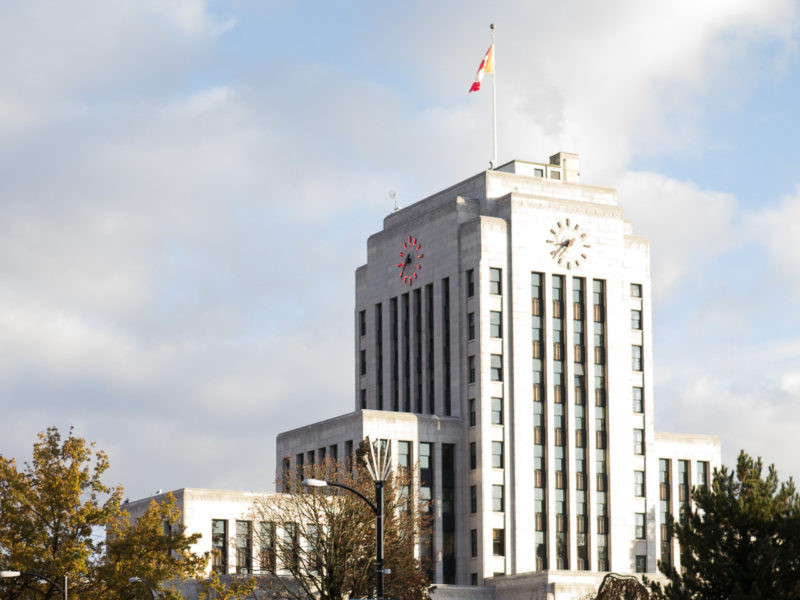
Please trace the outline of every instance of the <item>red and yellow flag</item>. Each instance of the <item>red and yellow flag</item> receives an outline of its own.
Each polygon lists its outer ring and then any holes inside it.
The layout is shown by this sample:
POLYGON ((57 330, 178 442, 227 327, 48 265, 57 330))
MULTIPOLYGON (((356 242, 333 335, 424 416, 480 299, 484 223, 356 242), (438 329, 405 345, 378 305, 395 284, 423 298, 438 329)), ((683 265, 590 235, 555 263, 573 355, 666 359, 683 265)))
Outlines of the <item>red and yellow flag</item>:
POLYGON ((474 80, 469 90, 470 93, 481 89, 481 82, 485 73, 493 73, 493 50, 494 44, 492 43, 487 51, 480 64, 474 80))

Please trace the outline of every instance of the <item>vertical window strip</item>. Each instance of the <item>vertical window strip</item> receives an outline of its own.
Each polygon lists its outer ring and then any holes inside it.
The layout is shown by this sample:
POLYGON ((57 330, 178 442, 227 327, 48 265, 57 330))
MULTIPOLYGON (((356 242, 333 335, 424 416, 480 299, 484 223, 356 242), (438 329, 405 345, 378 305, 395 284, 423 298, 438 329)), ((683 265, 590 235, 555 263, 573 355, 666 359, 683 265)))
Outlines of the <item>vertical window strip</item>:
POLYGON ((543 324, 544 314, 544 274, 533 272, 531 276, 532 352, 533 397, 534 415, 534 484, 535 488, 534 507, 535 526, 534 537, 534 547, 537 570, 548 570, 547 535, 546 468, 546 416, 544 387, 545 383, 544 365, 545 351, 545 341, 543 324))

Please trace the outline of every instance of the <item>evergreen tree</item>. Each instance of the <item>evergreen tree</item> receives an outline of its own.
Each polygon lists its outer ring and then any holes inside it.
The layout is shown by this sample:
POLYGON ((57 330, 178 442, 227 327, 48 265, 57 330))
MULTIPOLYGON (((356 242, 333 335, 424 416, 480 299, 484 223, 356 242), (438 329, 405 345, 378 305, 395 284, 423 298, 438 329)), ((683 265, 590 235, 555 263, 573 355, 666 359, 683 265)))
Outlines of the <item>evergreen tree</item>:
POLYGON ((679 542, 682 572, 659 564, 669 581, 665 586, 651 583, 654 598, 665 600, 800 600, 800 500, 792 480, 780 482, 774 466, 769 467, 766 476, 762 476, 763 467, 761 459, 753 459, 743 451, 739 455, 735 471, 729 471, 724 467, 714 473, 711 488, 694 488, 692 499, 680 521, 671 523, 670 527, 679 542))

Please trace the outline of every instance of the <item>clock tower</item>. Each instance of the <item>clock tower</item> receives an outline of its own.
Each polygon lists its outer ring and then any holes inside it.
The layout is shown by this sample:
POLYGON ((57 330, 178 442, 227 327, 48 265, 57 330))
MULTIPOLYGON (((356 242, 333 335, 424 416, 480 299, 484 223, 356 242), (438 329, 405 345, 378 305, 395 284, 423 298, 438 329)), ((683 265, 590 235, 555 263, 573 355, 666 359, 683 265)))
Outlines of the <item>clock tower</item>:
POLYGON ((578 155, 560 152, 545 163, 514 161, 478 174, 385 217, 382 229, 367 239, 367 263, 356 270, 354 413, 280 434, 277 454, 289 463, 312 459, 321 451, 341 456, 366 436, 390 441, 395 463, 419 466, 419 494, 433 499, 434 535, 420 546, 432 561, 434 583, 447 584, 493 586, 498 599, 508 575, 538 598, 548 590, 563 590, 554 597, 572 597, 582 589, 592 591, 606 571, 655 573, 658 559, 677 565, 679 553, 665 525, 687 500, 690 486, 707 484, 710 471, 720 462, 718 438, 656 433, 654 425, 652 298, 648 241, 625 219, 614 189, 580 183, 578 155))

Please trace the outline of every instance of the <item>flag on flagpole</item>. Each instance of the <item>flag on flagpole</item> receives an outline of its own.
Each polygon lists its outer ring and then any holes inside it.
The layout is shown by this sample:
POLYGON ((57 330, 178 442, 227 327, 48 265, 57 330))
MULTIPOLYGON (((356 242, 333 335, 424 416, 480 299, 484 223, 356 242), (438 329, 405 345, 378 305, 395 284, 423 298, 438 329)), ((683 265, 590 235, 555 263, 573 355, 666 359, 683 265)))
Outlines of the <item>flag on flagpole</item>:
POLYGON ((480 64, 474 80, 469 90, 470 93, 481 89, 481 82, 485 73, 493 73, 493 51, 494 43, 492 43, 487 51, 480 64))

